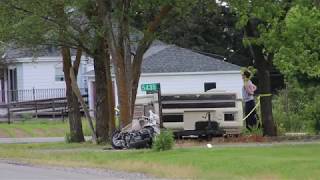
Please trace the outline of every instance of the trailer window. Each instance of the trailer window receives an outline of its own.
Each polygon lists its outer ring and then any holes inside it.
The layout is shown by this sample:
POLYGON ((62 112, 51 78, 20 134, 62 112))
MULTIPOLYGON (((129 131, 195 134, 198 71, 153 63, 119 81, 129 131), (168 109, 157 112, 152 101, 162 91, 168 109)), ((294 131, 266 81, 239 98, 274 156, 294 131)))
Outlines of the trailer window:
POLYGON ((163 122, 183 122, 183 115, 163 115, 162 118, 163 122))
POLYGON ((225 113, 224 116, 224 121, 234 121, 235 119, 235 114, 233 113, 225 113))

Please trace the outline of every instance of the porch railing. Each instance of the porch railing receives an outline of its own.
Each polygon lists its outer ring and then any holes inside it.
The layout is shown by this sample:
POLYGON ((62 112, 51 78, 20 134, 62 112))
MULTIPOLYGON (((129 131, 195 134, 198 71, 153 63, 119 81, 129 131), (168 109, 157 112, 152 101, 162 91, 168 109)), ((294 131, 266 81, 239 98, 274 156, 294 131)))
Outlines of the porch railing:
MULTIPOLYGON (((49 89, 25 89, 19 90, 1 91, 0 89, 0 99, 2 103, 15 102, 33 101, 38 100, 48 99, 57 98, 61 98, 66 97, 66 89, 64 88, 53 88, 49 89)), ((87 95, 87 89, 86 89, 82 88, 84 89, 80 89, 82 95, 87 95)))

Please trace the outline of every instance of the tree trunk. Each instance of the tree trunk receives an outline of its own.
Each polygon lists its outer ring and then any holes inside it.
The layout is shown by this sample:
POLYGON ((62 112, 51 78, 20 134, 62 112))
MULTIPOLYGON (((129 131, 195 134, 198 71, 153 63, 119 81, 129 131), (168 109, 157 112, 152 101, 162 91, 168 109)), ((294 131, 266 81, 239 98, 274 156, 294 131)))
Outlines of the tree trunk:
MULTIPOLYGON (((69 125, 70 131, 70 138, 71 142, 83 142, 85 141, 82 128, 80 109, 78 100, 76 96, 73 92, 71 84, 70 71, 70 69, 72 66, 70 50, 69 48, 62 46, 61 49, 62 58, 63 62, 63 69, 66 86, 66 92, 68 108, 69 125)), ((62 26, 64 22, 67 22, 64 10, 65 5, 65 1, 63 0, 59 0, 61 1, 57 1, 56 11, 56 15, 58 20, 60 24, 59 31, 59 40, 63 41, 64 40, 66 35, 65 32, 66 31, 65 26, 62 26)))
POLYGON ((72 66, 71 60, 70 49, 65 47, 62 47, 61 51, 63 59, 63 68, 66 86, 66 92, 68 108, 69 112, 68 113, 69 120, 70 134, 71 142, 85 142, 82 127, 81 117, 79 104, 78 99, 72 90, 71 83, 70 73, 70 69, 72 66))
MULTIPOLYGON (((263 95, 264 94, 271 94, 271 90, 270 73, 269 69, 270 65, 268 63, 265 59, 262 53, 262 48, 253 46, 253 48, 257 58, 255 62, 258 72, 258 78, 259 82, 258 87, 259 94, 263 95)), ((277 132, 275 123, 273 119, 272 106, 272 96, 263 96, 260 98, 261 108, 261 117, 263 125, 263 134, 269 136, 276 136, 277 132)))
MULTIPOLYGON (((260 94, 271 94, 270 70, 270 69, 272 61, 267 59, 263 53, 263 48, 261 45, 251 44, 249 46, 251 54, 254 60, 254 63, 258 71, 258 78, 259 82, 258 86, 258 90, 260 94)), ((272 96, 262 96, 260 100, 261 104, 261 116, 263 128, 263 134, 267 136, 276 136, 277 134, 276 126, 273 119, 272 108, 272 96)), ((248 21, 248 23, 246 27, 246 32, 248 37, 255 38, 259 37, 259 34, 257 28, 259 21, 260 20, 254 19, 248 21)))
POLYGON ((104 44, 105 50, 105 55, 106 53, 105 60, 105 64, 104 62, 106 75, 107 89, 107 98, 109 102, 108 110, 109 120, 109 133, 110 137, 111 135, 114 131, 116 129, 115 122, 115 102, 114 87, 111 74, 111 68, 110 55, 108 51, 107 45, 106 41, 104 44))
POLYGON ((113 10, 112 9, 112 4, 111 0, 103 1, 105 0, 96 0, 97 5, 98 9, 99 18, 101 18, 103 25, 105 29, 105 33, 109 51, 112 56, 112 61, 115 68, 116 80, 116 84, 118 88, 118 97, 120 109, 120 125, 125 126, 131 122, 131 103, 130 105, 131 98, 128 92, 132 89, 128 89, 128 83, 127 74, 124 56, 121 53, 121 49, 118 43, 116 36, 113 31, 112 19, 111 15, 113 10))
POLYGON ((77 84, 77 79, 76 81, 75 73, 73 67, 71 67, 70 70, 71 85, 73 92, 77 97, 78 101, 79 101, 82 107, 89 124, 89 128, 91 129, 92 138, 92 142, 96 144, 97 144, 97 140, 96 133, 94 129, 93 123, 89 112, 89 109, 82 96, 79 88, 77 84))
POLYGON ((96 86, 95 90, 96 90, 95 102, 96 102, 95 106, 96 114, 95 112, 96 120, 96 129, 97 137, 98 137, 100 141, 104 142, 108 141, 109 137, 109 132, 108 132, 111 119, 110 118, 110 111, 109 107, 111 106, 110 99, 108 99, 109 91, 108 87, 108 83, 112 83, 107 81, 107 75, 105 63, 106 55, 103 39, 99 38, 97 41, 97 47, 95 52, 94 63, 95 81, 96 86))

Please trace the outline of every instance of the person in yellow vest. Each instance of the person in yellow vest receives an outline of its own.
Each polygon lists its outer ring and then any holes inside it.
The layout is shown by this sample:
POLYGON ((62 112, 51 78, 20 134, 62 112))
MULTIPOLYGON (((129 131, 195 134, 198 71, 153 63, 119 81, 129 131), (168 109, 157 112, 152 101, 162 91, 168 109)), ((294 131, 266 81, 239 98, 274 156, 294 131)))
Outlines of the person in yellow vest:
POLYGON ((257 117, 256 110, 254 110, 255 104, 254 97, 254 93, 257 89, 257 87, 251 82, 250 77, 251 79, 251 73, 247 70, 242 73, 242 77, 244 84, 242 90, 243 102, 244 100, 245 106, 245 116, 246 116, 253 110, 253 112, 247 117, 245 121, 246 123, 246 127, 248 130, 252 130, 252 128, 257 126, 257 117))

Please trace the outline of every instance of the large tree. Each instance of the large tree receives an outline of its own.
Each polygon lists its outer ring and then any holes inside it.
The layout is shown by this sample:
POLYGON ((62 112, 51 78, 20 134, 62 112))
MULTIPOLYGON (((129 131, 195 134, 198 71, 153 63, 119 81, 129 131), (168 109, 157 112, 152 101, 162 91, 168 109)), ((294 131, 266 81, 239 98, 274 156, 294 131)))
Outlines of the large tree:
POLYGON ((135 1, 126 0, 122 1, 102 0, 96 0, 98 7, 99 16, 103 22, 106 41, 111 55, 116 77, 116 81, 120 108, 120 117, 122 126, 129 124, 131 122, 134 110, 134 105, 141 72, 141 66, 144 52, 148 49, 155 37, 155 33, 157 29, 161 24, 162 20, 166 18, 173 7, 174 2, 168 1, 151 1, 147 3, 141 0, 135 1), (140 12, 139 10, 143 9, 143 13, 148 7, 148 3, 153 4, 157 4, 157 14, 148 22, 146 27, 143 31, 142 36, 136 44, 136 48, 132 48, 133 46, 131 36, 134 31, 131 25, 131 15, 140 12), (133 52, 132 49, 136 49, 133 52))
POLYGON ((86 1, 79 6, 79 10, 83 13, 88 20, 92 27, 91 30, 93 35, 89 38, 91 42, 90 52, 88 52, 93 58, 94 62, 95 82, 95 94, 96 94, 94 102, 96 122, 96 126, 97 136, 99 140, 104 142, 108 141, 110 135, 115 129, 114 97, 113 90, 113 86, 110 69, 111 68, 110 55, 106 41, 105 34, 102 32, 103 24, 97 10, 97 5, 92 1, 86 1))
POLYGON ((240 0, 228 0, 230 6, 233 11, 238 15, 239 19, 238 23, 238 27, 243 28, 245 33, 245 36, 243 40, 245 45, 249 48, 251 56, 257 69, 259 85, 258 86, 259 93, 261 94, 261 116, 263 127, 263 131, 264 135, 273 136, 277 135, 276 125, 273 119, 272 108, 271 85, 270 77, 270 73, 272 66, 273 54, 266 51, 265 44, 266 42, 262 40, 263 34, 269 32, 272 23, 276 21, 282 21, 286 14, 289 1, 268 0, 264 1, 252 0, 253 1, 240 0))
MULTIPOLYGON (((270 83, 268 79, 271 64, 274 63, 278 69, 288 77, 303 75, 311 77, 319 77, 319 50, 318 46, 319 42, 318 34, 319 28, 319 1, 315 0, 285 0, 281 1, 277 0, 257 1, 243 1, 231 0, 231 5, 240 17, 239 26, 245 27, 247 35, 245 41, 251 50, 252 57, 254 57, 255 63, 258 70, 259 83, 261 92, 265 94, 270 92, 268 86, 270 83)), ((267 135, 275 135, 274 123, 272 119, 271 97, 265 97, 261 99, 261 108, 262 118, 264 125, 264 133, 267 135)))

